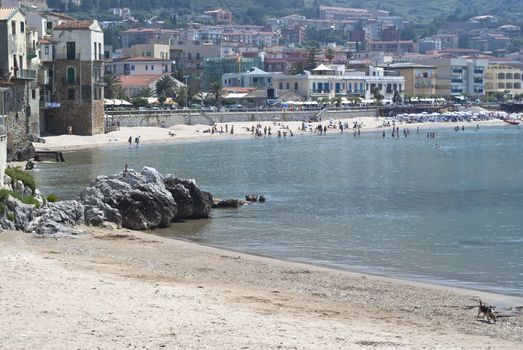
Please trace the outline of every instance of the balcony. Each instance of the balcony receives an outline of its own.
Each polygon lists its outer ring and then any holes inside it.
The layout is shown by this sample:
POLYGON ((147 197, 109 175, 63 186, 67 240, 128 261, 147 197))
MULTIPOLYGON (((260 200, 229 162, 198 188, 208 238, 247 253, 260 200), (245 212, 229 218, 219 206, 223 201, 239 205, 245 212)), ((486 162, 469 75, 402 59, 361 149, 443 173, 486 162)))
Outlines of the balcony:
POLYGON ((15 76, 14 79, 27 80, 36 80, 37 75, 37 71, 36 70, 26 69, 22 69, 18 71, 15 76))
POLYGON ((5 140, 7 134, 7 130, 5 125, 5 121, 6 117, 5 115, 0 115, 0 140, 5 140))

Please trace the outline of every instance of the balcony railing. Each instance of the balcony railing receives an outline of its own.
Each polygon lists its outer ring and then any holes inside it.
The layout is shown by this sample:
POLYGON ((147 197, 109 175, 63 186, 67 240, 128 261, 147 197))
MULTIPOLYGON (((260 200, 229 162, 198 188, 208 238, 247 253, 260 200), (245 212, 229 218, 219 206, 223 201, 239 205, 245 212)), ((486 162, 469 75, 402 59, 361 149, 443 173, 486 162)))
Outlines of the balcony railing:
POLYGON ((36 70, 26 69, 20 69, 16 74, 15 79, 32 80, 36 80, 37 72, 36 70))
POLYGON ((7 134, 7 130, 5 124, 5 120, 6 116, 4 115, 0 115, 0 139, 3 140, 4 140, 7 134))

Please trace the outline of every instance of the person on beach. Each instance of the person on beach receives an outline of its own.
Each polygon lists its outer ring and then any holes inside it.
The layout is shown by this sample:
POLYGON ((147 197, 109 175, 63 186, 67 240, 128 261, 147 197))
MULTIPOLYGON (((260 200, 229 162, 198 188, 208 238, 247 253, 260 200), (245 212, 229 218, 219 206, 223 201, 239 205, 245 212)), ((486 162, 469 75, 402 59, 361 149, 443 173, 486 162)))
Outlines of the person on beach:
POLYGON ((327 127, 325 124, 324 128, 323 133, 324 131, 325 136, 327 132, 327 127))
POLYGON ((128 139, 129 147, 132 147, 132 137, 131 135, 128 139))
POLYGON ((140 141, 140 136, 136 137, 135 140, 136 148, 138 148, 140 141))
POLYGON ((231 136, 234 132, 234 126, 232 125, 230 131, 231 136))
POLYGON ((225 124, 225 133, 228 133, 228 124, 225 124))

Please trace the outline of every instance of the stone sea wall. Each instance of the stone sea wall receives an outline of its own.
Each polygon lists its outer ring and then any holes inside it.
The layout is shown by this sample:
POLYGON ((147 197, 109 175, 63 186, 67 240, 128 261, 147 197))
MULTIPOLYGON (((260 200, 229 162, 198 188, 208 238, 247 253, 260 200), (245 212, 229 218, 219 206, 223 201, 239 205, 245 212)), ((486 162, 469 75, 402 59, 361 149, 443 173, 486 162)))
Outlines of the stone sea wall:
MULTIPOLYGON (((108 113, 110 121, 115 123, 120 122, 120 126, 131 127, 145 126, 154 127, 169 127, 182 124, 191 125, 201 124, 210 125, 217 123, 252 122, 271 121, 277 120, 280 121, 307 121, 316 117, 319 111, 299 111, 241 112, 213 113, 171 113, 161 112, 154 114, 148 111, 145 112, 133 111, 131 112, 118 112, 108 113)), ((329 110, 321 114, 322 120, 334 119, 376 116, 376 109, 366 109, 364 110, 329 110)))

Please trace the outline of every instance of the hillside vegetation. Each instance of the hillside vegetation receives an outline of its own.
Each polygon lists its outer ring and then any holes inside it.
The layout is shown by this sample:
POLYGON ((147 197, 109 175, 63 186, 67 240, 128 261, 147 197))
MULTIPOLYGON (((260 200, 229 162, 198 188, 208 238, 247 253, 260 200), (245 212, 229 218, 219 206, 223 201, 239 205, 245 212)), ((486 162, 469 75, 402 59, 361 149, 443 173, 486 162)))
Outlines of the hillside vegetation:
MULTIPOLYGON (((106 10, 113 7, 130 7, 134 15, 143 18, 152 15, 157 15, 161 18, 174 14, 181 16, 192 14, 200 14, 205 10, 215 9, 220 7, 232 11, 235 22, 242 23, 262 24, 265 17, 279 17, 291 14, 300 14, 309 17, 315 17, 317 4, 317 0, 83 0, 81 7, 69 5, 68 11, 81 13, 87 15, 100 16, 100 10, 106 10)), ((469 18, 473 16, 489 14, 498 16, 501 23, 523 24, 523 5, 521 0, 428 0, 421 2, 417 0, 396 0, 388 2, 380 0, 368 0, 364 2, 357 0, 320 0, 321 4, 338 6, 375 8, 390 11, 392 15, 400 15, 413 22, 437 22, 441 23, 447 20, 459 20, 469 18)), ((65 10, 67 2, 63 0, 48 0, 49 6, 65 10)))

